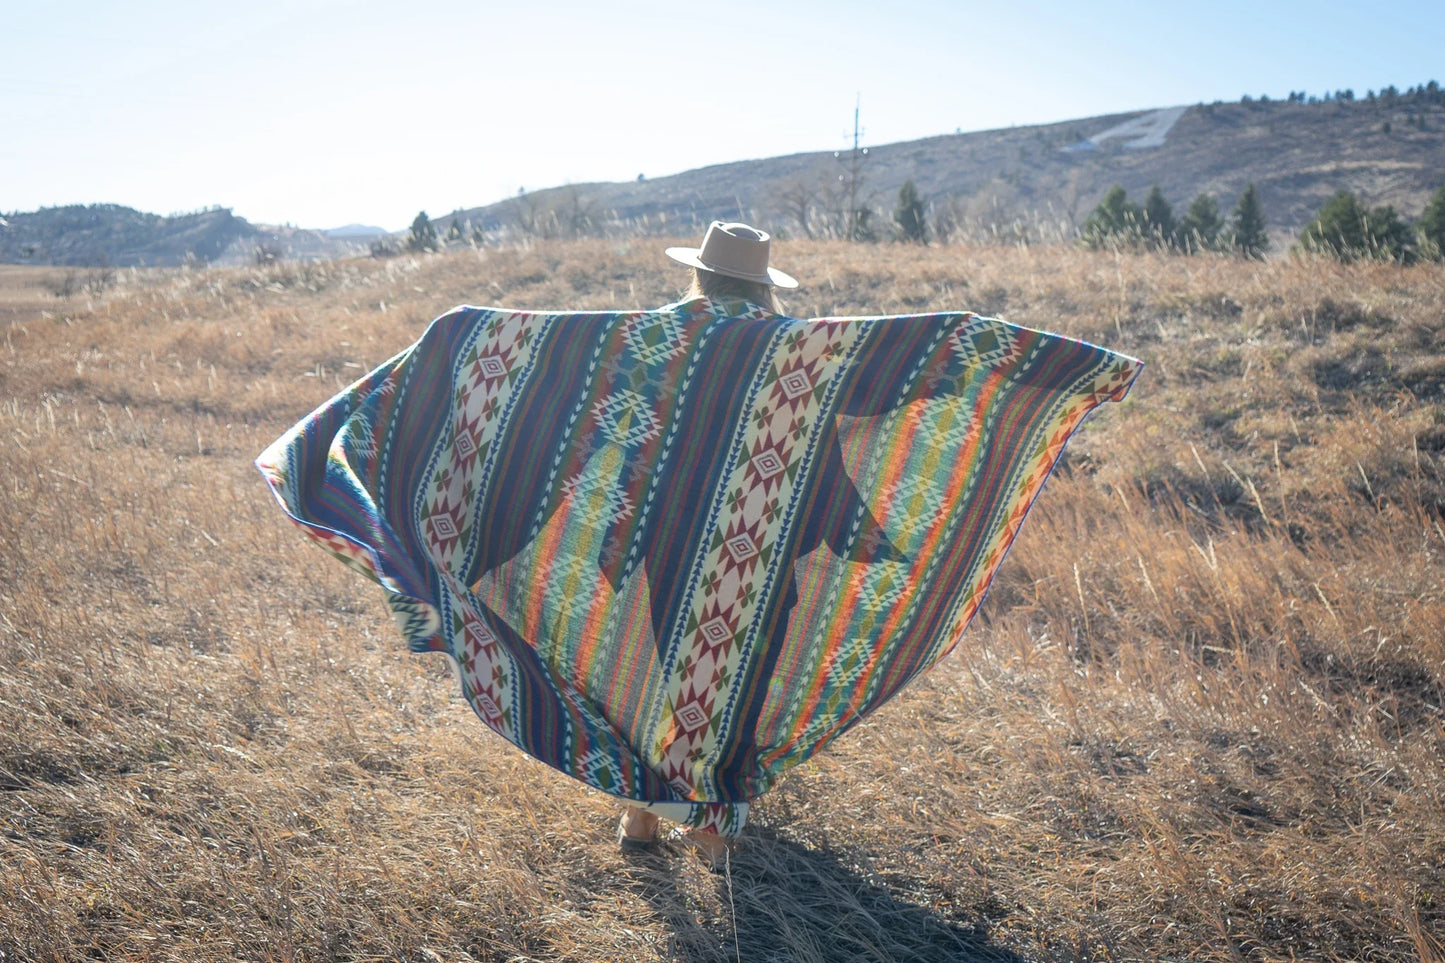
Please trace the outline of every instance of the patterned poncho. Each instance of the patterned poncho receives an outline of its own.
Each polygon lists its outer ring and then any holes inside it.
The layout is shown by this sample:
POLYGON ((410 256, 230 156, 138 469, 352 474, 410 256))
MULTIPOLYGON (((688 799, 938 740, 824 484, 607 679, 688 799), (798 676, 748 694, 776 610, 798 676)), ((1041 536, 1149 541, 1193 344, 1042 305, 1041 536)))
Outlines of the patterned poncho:
POLYGON ((779 317, 751 304, 698 298, 651 311, 570 313, 460 307, 438 318, 415 343, 309 415, 265 451, 257 462, 290 517, 313 539, 380 584, 412 650, 445 652, 456 660, 465 697, 486 724, 531 755, 599 790, 638 801, 692 803, 693 823, 727 833, 737 828, 733 810, 879 706, 955 646, 1069 436, 1096 405, 1124 397, 1141 364, 1101 348, 967 313, 802 320, 779 317))

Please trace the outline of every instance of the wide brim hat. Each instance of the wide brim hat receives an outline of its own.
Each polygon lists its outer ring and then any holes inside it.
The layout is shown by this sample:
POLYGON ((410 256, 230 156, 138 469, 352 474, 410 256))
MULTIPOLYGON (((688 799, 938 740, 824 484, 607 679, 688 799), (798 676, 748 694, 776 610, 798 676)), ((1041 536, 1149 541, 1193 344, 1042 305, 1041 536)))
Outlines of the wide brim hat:
POLYGON ((798 282, 789 275, 769 265, 770 234, 743 223, 713 221, 709 226, 701 247, 669 247, 664 252, 669 258, 697 269, 744 280, 784 288, 797 288, 798 282))

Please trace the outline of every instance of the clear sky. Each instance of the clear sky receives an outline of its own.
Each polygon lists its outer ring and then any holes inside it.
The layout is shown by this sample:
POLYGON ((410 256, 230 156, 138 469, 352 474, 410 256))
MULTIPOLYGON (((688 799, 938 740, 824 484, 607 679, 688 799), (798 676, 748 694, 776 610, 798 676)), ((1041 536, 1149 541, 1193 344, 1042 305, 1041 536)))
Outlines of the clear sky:
POLYGON ((357 221, 399 230, 422 208, 434 215, 557 184, 657 176, 719 162, 844 146, 859 95, 866 143, 879 144, 933 135, 1260 94, 1408 86, 1444 76, 1445 0, 1126 3, 1034 0, 987 4, 936 0, 839 0, 806 2, 601 0, 412 3, 329 0, 250 0, 240 4, 9 0, 0 14, 0 212, 71 203, 115 202, 163 214, 220 204, 253 221, 326 228, 357 221))

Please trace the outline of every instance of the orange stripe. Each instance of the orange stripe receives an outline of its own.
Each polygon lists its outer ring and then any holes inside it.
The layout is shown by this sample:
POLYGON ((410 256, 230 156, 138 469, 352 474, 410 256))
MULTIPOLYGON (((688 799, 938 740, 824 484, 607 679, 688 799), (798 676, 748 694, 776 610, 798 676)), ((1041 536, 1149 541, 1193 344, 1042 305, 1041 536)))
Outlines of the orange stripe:
MULTIPOLYGON (((545 585, 545 577, 549 574, 557 555, 561 537, 571 513, 573 499, 571 494, 564 496, 552 520, 539 534, 533 559, 527 573, 530 585, 545 585)), ((542 590, 530 592, 524 622, 530 635, 537 636, 547 629, 542 622, 542 605, 548 593, 542 590)))
MULTIPOLYGON (((961 455, 954 463, 955 469, 950 478, 944 504, 958 511, 962 492, 969 473, 975 464, 984 432, 978 431, 971 434, 961 455)), ((861 677, 850 702, 850 710, 857 712, 873 676, 879 667, 881 651, 896 630, 906 606, 900 604, 895 607, 878 636, 879 642, 874 646, 870 666, 861 677)), ((994 371, 987 376, 972 411, 987 410, 1006 379, 1001 372, 994 371)), ((939 518, 925 538, 925 544, 916 554, 916 560, 930 559, 936 551, 946 531, 943 522, 939 518)), ((910 579, 910 586, 916 593, 918 581, 910 579)))

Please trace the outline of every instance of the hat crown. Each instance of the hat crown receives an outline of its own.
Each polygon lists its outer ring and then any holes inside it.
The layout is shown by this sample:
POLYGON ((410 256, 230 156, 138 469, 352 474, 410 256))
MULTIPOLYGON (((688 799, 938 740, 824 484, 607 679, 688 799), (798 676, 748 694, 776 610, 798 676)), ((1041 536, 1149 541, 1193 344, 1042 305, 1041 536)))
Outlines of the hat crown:
POLYGON ((666 256, 680 263, 691 266, 697 270, 777 287, 797 288, 797 281, 787 274, 769 265, 770 234, 741 222, 712 221, 700 247, 670 247, 665 249, 666 256))
POLYGON ((697 257, 710 269, 726 275, 765 279, 768 273, 770 237, 767 233, 743 223, 713 221, 709 226, 697 257))

